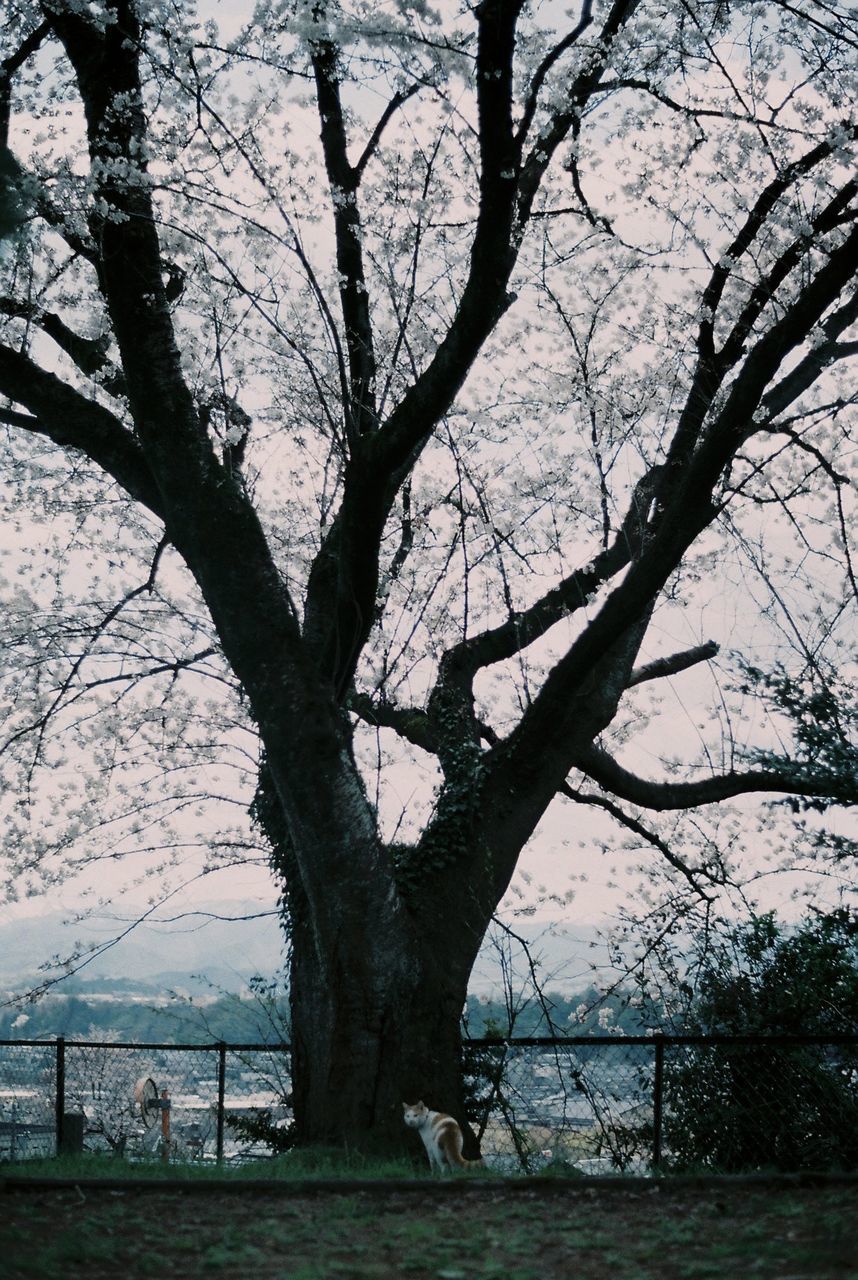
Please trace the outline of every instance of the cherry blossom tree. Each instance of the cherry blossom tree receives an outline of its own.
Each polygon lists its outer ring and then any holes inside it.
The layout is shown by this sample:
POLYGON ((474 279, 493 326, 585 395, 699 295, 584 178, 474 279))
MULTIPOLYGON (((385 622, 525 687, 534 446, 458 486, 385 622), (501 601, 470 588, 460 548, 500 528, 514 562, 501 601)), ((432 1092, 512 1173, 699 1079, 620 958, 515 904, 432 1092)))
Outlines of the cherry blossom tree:
POLYGON ((741 870, 731 800, 787 796, 812 843, 827 810, 856 800, 849 708, 835 697, 857 601, 850 532, 856 233, 850 78, 858 31, 844 4, 767 0, 586 0, 570 17, 558 5, 486 0, 477 6, 263 1, 226 35, 164 0, 8 0, 0 83, 0 141, 13 234, 4 249, 0 381, 9 527, 18 534, 5 589, 7 847, 19 875, 50 883, 73 865, 143 850, 181 859, 197 839, 223 853, 253 851, 243 812, 248 803, 272 850, 290 936, 294 1103, 300 1140, 395 1144, 405 1097, 461 1110, 459 1020, 475 955, 524 849, 549 810, 602 811, 626 839, 661 862, 673 894, 704 902, 741 870), (699 700, 694 741, 675 734, 662 691, 676 686, 699 700), (808 731, 808 698, 828 708, 826 751, 808 731))

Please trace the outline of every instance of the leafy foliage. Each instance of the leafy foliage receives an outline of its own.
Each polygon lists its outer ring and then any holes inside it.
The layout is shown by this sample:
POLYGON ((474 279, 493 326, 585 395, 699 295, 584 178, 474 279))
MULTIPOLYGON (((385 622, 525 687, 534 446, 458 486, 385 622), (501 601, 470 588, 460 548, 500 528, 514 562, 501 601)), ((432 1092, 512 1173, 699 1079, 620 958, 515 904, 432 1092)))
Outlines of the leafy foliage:
MULTIPOLYGON (((783 718, 791 739, 791 756, 809 775, 828 780, 827 795, 796 797, 789 802, 795 812, 808 809, 823 811, 832 803, 851 800, 858 775, 858 699, 854 684, 841 673, 825 670, 816 661, 798 675, 778 664, 768 673, 742 663, 747 680, 743 692, 762 692, 773 714, 783 718)), ((784 762, 783 752, 757 750, 752 757, 766 767, 775 768, 784 762)))
POLYGON ((275 1155, 283 1154, 293 1149, 295 1145, 295 1137, 294 1128, 291 1124, 283 1125, 274 1118, 270 1110, 262 1108, 256 1108, 251 1115, 226 1116, 226 1124, 235 1135, 253 1147, 263 1145, 275 1155))
MULTIPOLYGON (((759 1169, 858 1168, 858 1048, 805 1045, 726 1045, 679 1049, 667 1055, 665 1069, 665 1141, 672 1170, 704 1168, 731 1173, 759 1169)), ((807 919, 793 931, 779 926, 771 913, 735 930, 704 964, 687 1019, 687 1031, 718 1034, 831 1035, 858 1030, 858 916, 844 908, 807 919)))

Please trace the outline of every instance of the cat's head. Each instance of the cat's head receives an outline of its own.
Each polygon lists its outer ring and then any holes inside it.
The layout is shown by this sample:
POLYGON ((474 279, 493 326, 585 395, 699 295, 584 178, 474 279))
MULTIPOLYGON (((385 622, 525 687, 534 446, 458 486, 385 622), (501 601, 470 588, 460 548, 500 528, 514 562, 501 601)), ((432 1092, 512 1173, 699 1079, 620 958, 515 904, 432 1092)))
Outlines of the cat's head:
POLYGON ((414 1104, 402 1103, 404 1115, 403 1116, 406 1126, 414 1128, 420 1127, 425 1117, 428 1113, 428 1109, 422 1100, 414 1104))

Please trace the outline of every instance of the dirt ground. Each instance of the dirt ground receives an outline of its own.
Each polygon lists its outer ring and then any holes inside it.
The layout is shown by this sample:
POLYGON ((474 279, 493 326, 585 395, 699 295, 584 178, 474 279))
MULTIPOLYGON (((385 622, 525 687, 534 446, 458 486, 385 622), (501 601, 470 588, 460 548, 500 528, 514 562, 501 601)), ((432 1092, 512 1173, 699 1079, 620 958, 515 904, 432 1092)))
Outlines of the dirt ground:
POLYGON ((355 1191, 309 1195, 283 1190, 274 1192, 125 1190, 0 1191, 0 1273, 5 1279, 83 1277, 93 1280, 131 1280, 146 1276, 198 1280, 219 1276, 308 1280, 570 1280, 822 1280, 858 1276, 858 1186, 682 1189, 648 1186, 633 1191, 579 1186, 553 1190, 470 1189, 429 1196, 409 1191, 355 1191))

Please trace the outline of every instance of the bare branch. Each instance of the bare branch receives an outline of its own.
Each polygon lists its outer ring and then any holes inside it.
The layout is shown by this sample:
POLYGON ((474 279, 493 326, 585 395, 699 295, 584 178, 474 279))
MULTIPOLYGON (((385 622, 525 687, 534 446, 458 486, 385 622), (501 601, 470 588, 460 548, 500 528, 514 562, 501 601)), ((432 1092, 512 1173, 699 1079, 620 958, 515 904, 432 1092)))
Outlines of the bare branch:
POLYGON ((121 396, 126 393, 124 377, 108 358, 109 336, 104 334, 94 339, 84 338, 69 327, 58 314, 51 312, 42 312, 31 304, 20 302, 8 297, 0 297, 0 313, 11 317, 24 319, 39 326, 70 358, 82 373, 91 378, 107 370, 107 376, 100 380, 100 385, 111 394, 121 396))
POLYGON ((615 80, 603 81, 599 87, 600 92, 610 93, 625 89, 631 89, 644 92, 672 111, 692 120, 711 119, 719 119, 774 130, 785 133, 800 133, 796 126, 788 126, 775 119, 766 119, 760 116, 721 108, 708 108, 697 104, 680 102, 646 79, 631 77, 622 77, 615 80))
POLYGON ((787 423, 777 423, 770 428, 773 435, 784 435, 799 449, 814 459, 820 468, 837 487, 851 483, 849 476, 837 471, 826 456, 811 441, 807 440, 787 423))
MULTIPOLYGON (((60 962, 62 971, 52 976, 47 976, 27 991, 26 1000, 33 1002, 39 999, 55 986, 76 974, 124 940, 140 925, 154 916, 159 909, 172 898, 184 892, 188 886, 213 874, 216 868, 205 868, 183 883, 168 891, 112 937, 106 941, 92 944, 86 951, 79 949, 71 956, 60 962)), ((0 1002, 0 1008, 16 1005, 22 997, 18 994, 9 996, 0 1002)), ((49 968, 43 964, 42 969, 49 968)))
POLYGON ((626 567, 640 548, 648 511, 661 476, 661 467, 653 467, 636 484, 626 516, 614 541, 586 566, 574 571, 525 610, 512 612, 506 622, 493 629, 478 634, 452 649, 444 660, 459 666, 466 666, 472 671, 507 659, 546 633, 555 623, 584 606, 603 585, 626 567))
POLYGON ((37 433, 42 433, 42 425, 37 417, 28 414, 24 414, 6 407, 0 406, 0 420, 9 425, 17 427, 37 433))
POLYGON ((629 688, 649 680, 666 677, 675 674, 714 657, 719 652, 719 644, 710 640, 698 646, 651 662, 634 669, 626 687, 629 688))
POLYGON ((762 406, 772 420, 787 408, 805 391, 810 388, 823 369, 840 359, 849 358, 858 354, 858 343, 841 343, 837 341, 844 329, 858 320, 858 289, 850 299, 820 323, 820 329, 826 340, 815 346, 791 371, 766 393, 762 400, 762 406))
POLYGON ((715 803, 738 796, 758 792, 789 795, 830 797, 842 803, 858 803, 858 781, 851 797, 843 796, 843 779, 830 779, 803 765, 786 763, 781 770, 763 769, 739 773, 734 771, 689 782, 665 782, 643 779, 627 770, 602 749, 593 746, 582 751, 576 760, 575 765, 601 786, 623 799, 642 807, 658 811, 684 809, 715 803))
POLYGON ((391 728, 404 739, 432 754, 437 754, 438 746, 437 737, 426 712, 417 708, 402 708, 383 699, 374 699, 368 694, 352 690, 347 699, 347 708, 369 725, 391 728))
POLYGON ((387 105, 376 125, 360 157, 352 169, 355 180, 359 183, 367 164, 376 152, 385 128, 393 116, 400 107, 424 87, 419 81, 407 89, 397 92, 387 105))

